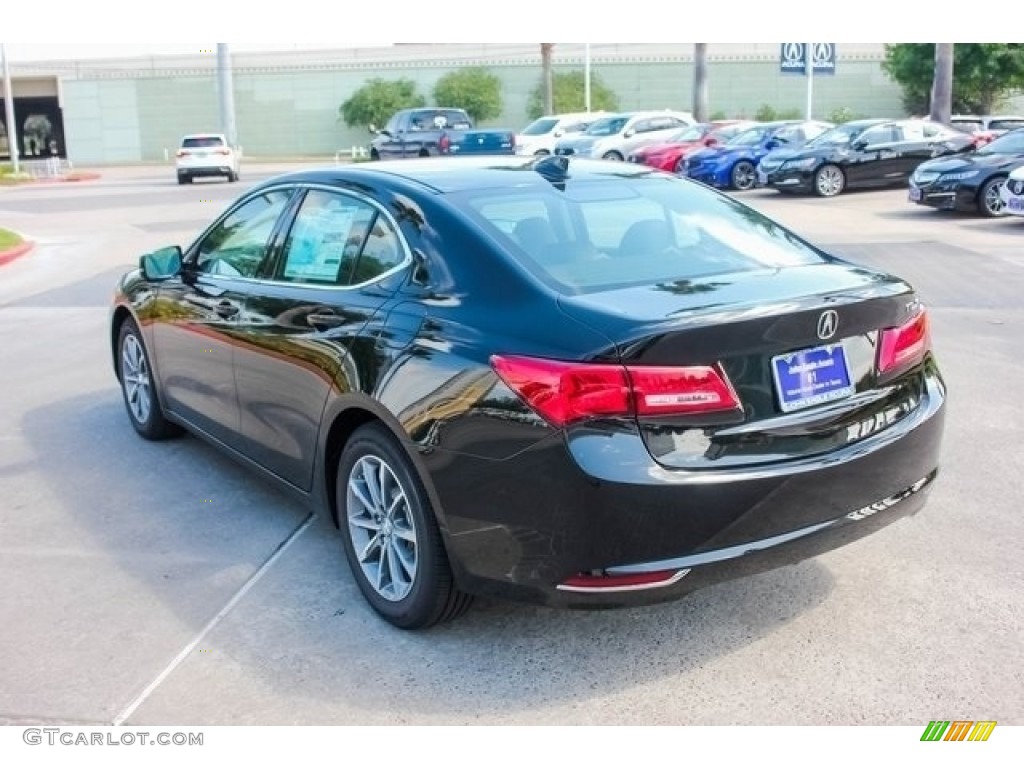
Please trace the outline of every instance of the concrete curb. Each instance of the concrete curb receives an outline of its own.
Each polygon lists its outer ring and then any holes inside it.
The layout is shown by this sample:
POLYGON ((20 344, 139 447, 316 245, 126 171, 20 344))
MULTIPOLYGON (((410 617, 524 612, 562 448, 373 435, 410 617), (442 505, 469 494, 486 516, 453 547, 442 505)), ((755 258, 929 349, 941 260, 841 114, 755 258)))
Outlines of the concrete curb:
POLYGON ((35 247, 34 241, 26 240, 19 244, 5 250, 0 250, 0 267, 1 267, 29 253, 35 247))

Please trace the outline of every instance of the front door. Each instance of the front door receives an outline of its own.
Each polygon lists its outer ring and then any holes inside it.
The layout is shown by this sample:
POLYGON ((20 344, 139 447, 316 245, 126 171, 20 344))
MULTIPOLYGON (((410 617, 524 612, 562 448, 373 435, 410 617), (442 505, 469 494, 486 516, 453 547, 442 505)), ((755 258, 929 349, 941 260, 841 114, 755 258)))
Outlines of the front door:
POLYGON ((158 299, 158 317, 153 326, 153 338, 161 389, 167 407, 207 433, 228 444, 236 445, 239 428, 239 412, 233 369, 235 333, 247 297, 266 258, 271 234, 291 195, 291 190, 278 190, 253 197, 236 207, 202 237, 185 255, 181 277, 160 284, 158 299))

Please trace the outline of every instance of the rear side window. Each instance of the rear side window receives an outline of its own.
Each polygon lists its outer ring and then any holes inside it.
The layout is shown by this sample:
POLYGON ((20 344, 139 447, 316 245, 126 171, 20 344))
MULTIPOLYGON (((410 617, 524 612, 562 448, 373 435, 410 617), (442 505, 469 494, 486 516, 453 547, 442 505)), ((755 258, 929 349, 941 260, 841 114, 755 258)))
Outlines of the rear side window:
POLYGON ((215 148, 225 146, 223 139, 219 137, 192 137, 183 139, 182 148, 215 148))
POLYGON ((566 292, 581 293, 634 284, 682 285, 698 277, 817 263, 824 258, 794 235, 742 203, 682 179, 623 179, 611 181, 586 181, 567 185, 563 192, 552 187, 532 187, 519 190, 455 193, 451 197, 516 260, 566 292))
POLYGON ((373 280, 402 263, 404 255, 398 236, 388 220, 377 209, 365 202, 346 195, 311 189, 305 197, 285 242, 280 279, 291 282, 339 286, 357 285, 373 280))

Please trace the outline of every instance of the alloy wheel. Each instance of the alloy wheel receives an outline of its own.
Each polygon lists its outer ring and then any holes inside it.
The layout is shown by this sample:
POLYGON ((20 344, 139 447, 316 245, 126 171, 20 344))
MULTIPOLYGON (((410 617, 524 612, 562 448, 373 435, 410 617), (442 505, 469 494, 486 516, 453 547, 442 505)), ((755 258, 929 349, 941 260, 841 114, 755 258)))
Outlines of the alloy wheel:
POLYGON ((417 575, 418 552, 416 524, 410 509, 409 499, 395 472, 387 462, 375 455, 365 455, 352 466, 347 483, 347 516, 348 530, 359 565, 367 580, 376 593, 386 600, 396 602, 406 597, 412 589, 417 575))
POLYGON ((838 195, 842 190, 844 186, 844 178, 842 172, 833 166, 826 166, 818 171, 816 178, 817 191, 821 195, 827 197, 838 195))
POLYGON ((122 347, 122 383, 131 414, 139 424, 144 424, 148 421, 152 404, 151 380, 145 355, 139 342, 135 335, 129 334, 124 339, 122 347))

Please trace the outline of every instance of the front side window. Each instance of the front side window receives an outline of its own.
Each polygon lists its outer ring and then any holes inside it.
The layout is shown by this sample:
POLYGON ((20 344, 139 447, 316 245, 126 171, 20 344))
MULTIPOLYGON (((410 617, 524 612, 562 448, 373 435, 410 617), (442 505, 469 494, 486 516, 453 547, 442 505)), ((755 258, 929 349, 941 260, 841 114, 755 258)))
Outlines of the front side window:
POLYGON ((196 270, 204 274, 251 278, 256 276, 260 265, 265 257, 274 226, 291 196, 291 190, 271 190, 250 199, 232 212, 209 232, 199 244, 195 264, 196 270))

